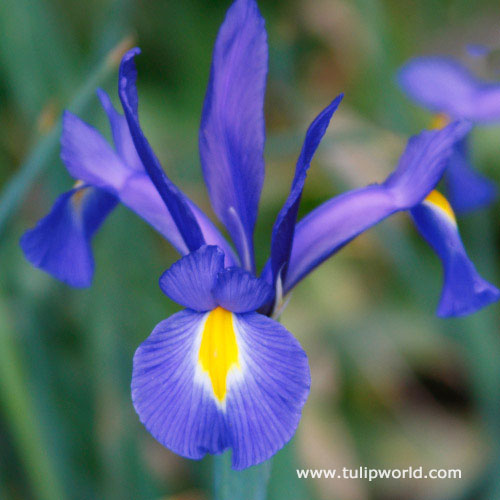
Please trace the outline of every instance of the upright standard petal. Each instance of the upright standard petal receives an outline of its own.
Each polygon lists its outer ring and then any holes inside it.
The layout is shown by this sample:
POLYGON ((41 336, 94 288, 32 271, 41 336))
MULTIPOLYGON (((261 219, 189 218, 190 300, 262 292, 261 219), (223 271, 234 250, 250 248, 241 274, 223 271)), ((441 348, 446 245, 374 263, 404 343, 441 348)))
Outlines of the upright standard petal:
MULTIPOLYGON (((98 95, 102 105, 108 116, 116 150, 123 160, 127 168, 133 170, 134 174, 130 175, 119 194, 121 201, 130 206, 161 233, 165 235, 182 254, 187 253, 187 248, 171 216, 148 175, 137 153, 126 118, 114 108, 108 95, 100 89, 98 95)), ((236 260, 232 249, 220 232, 210 220, 192 201, 185 197, 188 204, 202 232, 206 243, 210 245, 216 245, 224 250, 226 265, 234 265, 236 260)))
POLYGON ((265 138, 264 114, 263 110, 268 56, 266 30, 255 0, 236 0, 229 10, 217 38, 214 51, 210 78, 203 110, 199 139, 201 163, 212 204, 217 215, 227 228, 234 241, 244 267, 248 270, 254 270, 253 234, 264 176, 264 163, 263 154, 265 138))
POLYGON ((398 82, 403 91, 411 98, 423 106, 434 112, 443 112, 454 118, 463 118, 478 123, 495 122, 500 121, 500 84, 480 81, 463 66, 452 58, 444 57, 418 57, 407 62, 400 70, 397 77, 398 82))
POLYGON ((119 74, 119 94, 135 147, 146 171, 161 197, 177 227, 188 250, 193 251, 205 244, 202 231, 185 197, 181 192, 170 180, 165 174, 149 143, 143 133, 139 123, 138 110, 138 99, 136 87, 137 72, 134 61, 134 57, 141 52, 136 48, 127 52, 122 59, 119 74))
POLYGON ((206 314, 185 310, 160 323, 135 353, 132 383, 132 399, 138 415, 150 433, 162 444, 180 455, 199 460, 207 453, 218 454, 231 447, 233 469, 243 469, 268 459, 290 439, 295 431, 310 388, 310 375, 306 355, 298 343, 284 327, 270 319, 257 313, 235 314, 219 307, 206 314))
POLYGON ((463 213, 487 206, 495 200, 498 193, 495 183, 479 173, 470 165, 469 152, 466 138, 456 146, 454 153, 451 158, 449 166, 446 172, 446 182, 449 194, 449 198, 454 210, 458 213, 463 213))
POLYGON ((465 251, 458 231, 456 219, 452 209, 446 198, 437 191, 432 191, 423 202, 410 211, 418 229, 438 255, 442 262, 444 271, 444 283, 437 314, 442 317, 461 316, 473 313, 495 301, 500 300, 500 291, 495 287, 480 277, 465 251))
POLYGON ((173 300, 178 303, 193 310, 201 312, 213 309, 218 305, 212 295, 212 290, 216 283, 217 276, 224 268, 224 254, 217 246, 203 246, 196 251, 184 257, 172 265, 168 270, 164 272, 160 279, 160 287, 165 294, 173 300))
POLYGON ((103 89, 98 89, 97 94, 104 110, 108 117, 109 122, 115 148, 118 154, 124 161, 127 167, 138 172, 146 172, 142 163, 139 157, 131 136, 129 128, 125 116, 118 112, 112 103, 108 94, 103 89))
POLYGON ((61 195, 56 201, 50 213, 38 222, 34 228, 26 232, 20 240, 20 244, 26 257, 32 264, 73 287, 87 287, 91 285, 94 269, 94 262, 91 245, 92 236, 116 204, 118 199, 108 193, 97 188, 83 186, 74 189, 61 195))
POLYGON ((333 115, 343 98, 341 93, 332 103, 319 114, 309 127, 297 164, 289 196, 278 215, 273 227, 271 250, 272 281, 274 286, 278 278, 285 280, 291 252, 296 221, 301 198, 308 170, 315 153, 327 129, 333 115))
MULTIPOLYGON (((318 265, 361 233, 395 212, 409 209, 420 203, 437 184, 447 166, 454 144, 469 131, 470 126, 463 122, 455 122, 438 131, 425 131, 410 139, 395 171, 383 184, 375 184, 345 193, 328 201, 309 214, 297 224, 293 244, 289 267, 283 289, 285 294, 318 265)), ((271 272, 267 267, 264 274, 266 278, 271 272)))

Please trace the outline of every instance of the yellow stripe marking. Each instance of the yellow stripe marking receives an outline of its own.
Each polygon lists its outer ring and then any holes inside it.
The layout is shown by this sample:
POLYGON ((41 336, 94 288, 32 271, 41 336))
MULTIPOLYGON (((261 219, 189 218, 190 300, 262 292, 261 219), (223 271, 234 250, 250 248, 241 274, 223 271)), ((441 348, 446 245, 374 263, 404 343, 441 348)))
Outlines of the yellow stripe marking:
MULTIPOLYGON (((82 204, 83 200, 88 193, 87 188, 83 188, 85 189, 79 189, 81 190, 75 192, 72 197, 71 200, 75 208, 80 208, 81 204, 82 204)), ((80 180, 77 180, 74 185, 72 189, 77 189, 82 187, 83 185, 84 187, 84 182, 80 180)))
POLYGON ((202 335, 198 359, 198 362, 210 378, 215 397, 222 403, 226 397, 227 385, 227 378, 228 374, 232 368, 240 368, 238 353, 238 347, 234 330, 233 319, 232 313, 218 306, 208 314, 202 335))
POLYGON ((425 198, 424 203, 428 203, 440 209, 456 224, 456 217, 452 208, 450 204, 446 198, 437 190, 434 190, 429 193, 429 195, 425 198))
POLYGON ((429 127, 432 130, 440 130, 447 126, 450 123, 450 119, 447 115, 443 113, 439 113, 434 116, 430 122, 429 127))

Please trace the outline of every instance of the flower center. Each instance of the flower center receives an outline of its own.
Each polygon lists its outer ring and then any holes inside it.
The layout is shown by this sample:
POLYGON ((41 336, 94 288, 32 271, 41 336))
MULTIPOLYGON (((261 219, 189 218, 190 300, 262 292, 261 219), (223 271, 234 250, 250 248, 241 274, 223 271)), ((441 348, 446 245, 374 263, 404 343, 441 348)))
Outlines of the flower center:
POLYGON ((204 371, 209 375, 214 393, 219 402, 223 402, 226 396, 228 374, 232 368, 240 368, 238 356, 238 348, 234 326, 232 313, 220 307, 218 307, 209 313, 205 323, 200 346, 198 361, 204 371))

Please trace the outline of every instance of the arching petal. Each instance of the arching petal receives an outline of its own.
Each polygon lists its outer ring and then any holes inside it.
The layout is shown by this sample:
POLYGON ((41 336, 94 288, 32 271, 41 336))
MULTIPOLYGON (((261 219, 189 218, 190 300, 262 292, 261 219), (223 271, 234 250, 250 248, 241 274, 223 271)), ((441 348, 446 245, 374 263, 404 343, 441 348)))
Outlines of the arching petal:
MULTIPOLYGON (((98 131, 73 114, 66 112, 63 118, 63 130, 61 140, 61 157, 69 172, 73 177, 86 183, 109 191, 119 198, 122 203, 142 217, 167 239, 182 255, 190 252, 171 215, 161 197, 143 167, 139 170, 137 165, 131 165, 127 163, 130 153, 125 158, 115 152, 98 131)), ((226 257, 226 265, 234 265, 236 261, 232 249, 220 232, 202 211, 186 198, 207 243, 219 246, 223 249, 226 257)), ((123 117, 119 116, 123 119, 113 125, 121 130, 116 134, 122 138, 116 139, 117 143, 122 142, 122 150, 129 150, 131 141, 130 132, 124 128, 123 117)), ((119 119, 113 114, 113 120, 119 119)))
POLYGON ((308 170, 315 153, 326 131, 332 117, 343 97, 342 93, 326 108, 317 116, 308 129, 300 156, 297 162, 295 173, 289 196, 278 215, 273 227, 271 250, 272 281, 274 285, 281 273, 281 280, 285 279, 291 252, 296 221, 301 198, 308 170))
POLYGON ((137 72, 134 61, 134 57, 141 52, 137 47, 128 51, 122 58, 119 75, 119 94, 135 147, 146 171, 166 206, 188 250, 193 251, 206 243, 202 231, 183 194, 170 180, 165 174, 149 143, 143 133, 139 123, 138 112, 138 99, 136 87, 137 72))
POLYGON ((433 191, 425 200, 411 211, 412 216, 418 229, 441 259, 444 271, 444 283, 437 314, 442 317, 461 316, 471 314, 500 299, 500 291, 495 287, 480 277, 467 255, 460 238, 455 217, 451 207, 445 198, 438 191, 433 191))
POLYGON ((106 189, 117 195, 124 185, 131 173, 125 162, 113 149, 96 129, 84 122, 79 117, 68 111, 64 111, 63 118, 61 140, 61 158, 71 176, 77 180, 81 180, 90 185, 106 189))
POLYGON ((254 276, 248 272, 240 268, 234 268, 226 269, 218 274, 216 283, 213 289, 213 295, 218 305, 233 312, 239 313, 243 313, 257 310, 266 303, 272 299, 273 291, 272 287, 265 281, 254 276))
POLYGON ((185 310, 159 323, 148 338, 139 347, 134 355, 132 382, 132 401, 141 421, 152 435, 162 444, 176 453, 192 459, 200 459, 207 453, 220 453, 229 446, 228 437, 220 410, 209 389, 197 380, 198 357, 203 329, 207 314, 185 310))
POLYGON ((296 340, 283 326, 267 317, 256 313, 235 315, 234 323, 241 355, 242 375, 241 381, 229 388, 227 402, 227 419, 233 451, 232 463, 235 469, 242 469, 268 459, 288 442, 294 434, 300 420, 302 408, 307 398, 310 387, 310 373, 306 354, 296 340))
POLYGON ((475 170, 470 163, 466 139, 455 147, 455 151, 450 160, 449 166, 446 172, 446 181, 449 192, 449 198, 454 210, 458 213, 463 213, 487 206, 493 202, 497 196, 498 192, 495 183, 475 170))
POLYGON ((72 190, 61 195, 56 201, 48 215, 39 221, 35 227, 24 234, 20 240, 20 244, 26 257, 32 264, 73 287, 87 287, 91 285, 94 269, 94 262, 91 245, 92 236, 116 204, 118 199, 108 193, 97 188, 83 186, 72 190))
POLYGON ((464 118, 478 123, 485 122, 500 121, 500 84, 482 82, 472 75, 467 69, 454 59, 447 57, 419 57, 410 60, 400 69, 397 79, 400 86, 407 95, 423 106, 434 112, 443 112, 455 118, 464 118))
POLYGON ((168 270, 164 272, 160 279, 160 287, 166 295, 179 304, 194 310, 203 312, 214 308, 218 305, 212 295, 212 290, 215 286, 218 273, 224 269, 224 254, 217 246, 203 246, 173 264, 168 270))
MULTIPOLYGON (((318 265, 361 233, 395 212, 409 209, 421 202, 430 191, 436 186, 446 167, 456 141, 461 139, 471 127, 463 122, 456 122, 439 131, 425 131, 410 139, 395 171, 383 184, 375 184, 359 189, 347 192, 328 201, 309 214, 297 224, 288 272, 283 286, 285 294, 318 265)), ((267 267, 263 277, 271 273, 267 267)))
POLYGON ((269 458, 285 444, 295 432, 310 386, 310 375, 306 355, 298 343, 284 327, 268 318, 254 313, 236 315, 220 308, 206 314, 185 310, 160 323, 135 353, 132 383, 132 399, 138 415, 150 433, 162 444, 180 455, 199 460, 207 453, 220 453, 231 447, 233 452, 233 468, 242 469, 259 463, 269 458))
POLYGON ((235 267, 224 269, 224 254, 217 246, 203 246, 173 264, 160 278, 160 287, 167 296, 179 304, 199 312, 204 312, 220 306, 233 312, 247 312, 256 310, 272 298, 272 289, 266 281, 257 278, 241 268, 235 267))
POLYGON ((268 53, 265 26, 255 0, 236 0, 228 11, 217 38, 214 51, 210 79, 204 105, 199 138, 201 161, 205 180, 214 210, 231 235, 245 268, 253 271, 253 234, 264 176, 264 163, 263 154, 265 138, 264 101, 268 53))

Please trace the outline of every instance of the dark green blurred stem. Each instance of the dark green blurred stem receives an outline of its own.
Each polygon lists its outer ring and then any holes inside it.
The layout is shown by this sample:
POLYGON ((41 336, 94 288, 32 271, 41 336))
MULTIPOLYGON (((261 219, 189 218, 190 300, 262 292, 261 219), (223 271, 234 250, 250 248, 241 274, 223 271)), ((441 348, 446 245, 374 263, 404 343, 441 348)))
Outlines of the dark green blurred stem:
POLYGON ((213 457, 213 470, 214 500, 263 500, 267 498, 267 486, 271 473, 272 459, 253 467, 240 471, 236 471, 231 468, 231 453, 227 452, 213 457))
MULTIPOLYGON (((43 169, 49 165, 57 151, 61 129, 61 124, 59 119, 48 132, 42 135, 26 159, 6 185, 0 196, 0 235, 4 230, 6 225, 22 203, 26 194, 43 169)), ((76 92, 68 107, 72 111, 77 114, 82 114, 95 97, 95 90, 117 69, 122 53, 133 44, 131 40, 127 38, 120 43, 89 76, 86 81, 76 92)))
POLYGON ((30 479, 34 498, 42 500, 52 500, 65 498, 62 487, 56 473, 55 468, 47 452, 48 445, 42 435, 39 424, 36 419, 32 401, 27 390, 27 380, 25 376, 25 369, 17 343, 11 321, 9 319, 7 307, 1 294, 0 296, 0 395, 1 407, 4 411, 6 420, 10 428, 23 462, 26 466, 26 473, 30 479))

